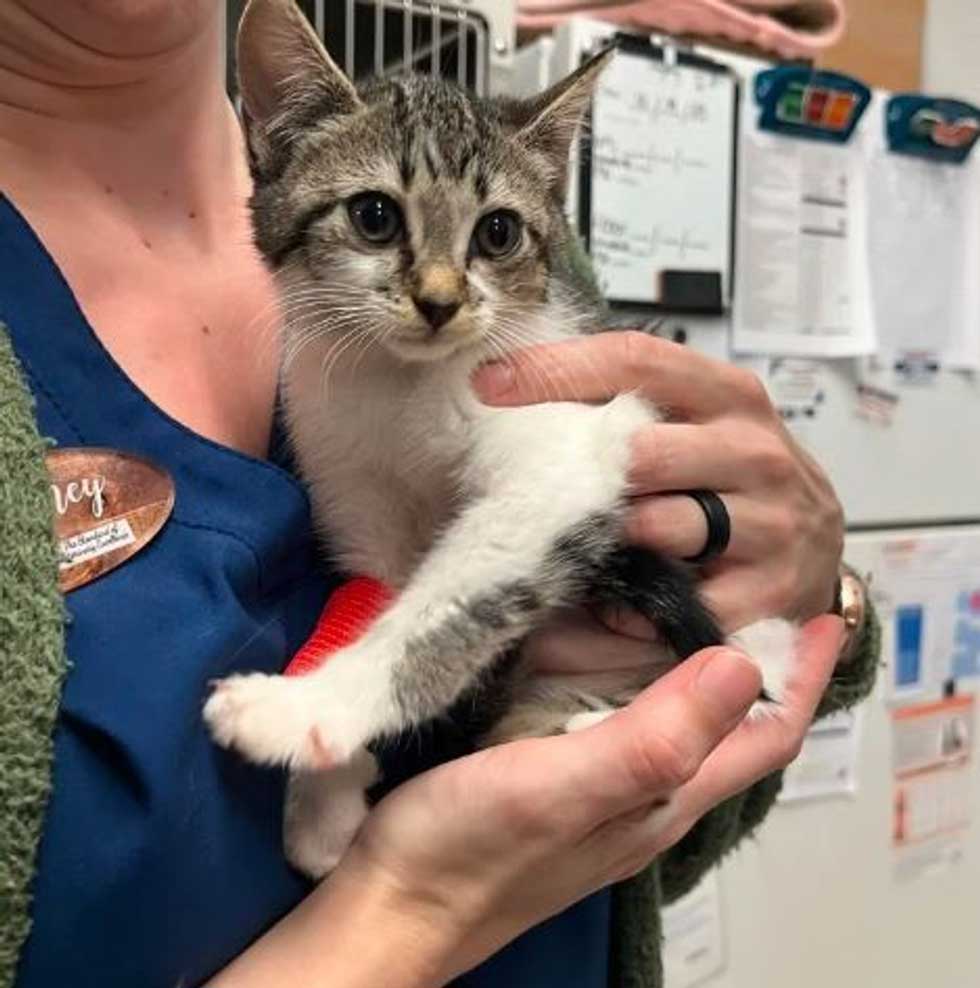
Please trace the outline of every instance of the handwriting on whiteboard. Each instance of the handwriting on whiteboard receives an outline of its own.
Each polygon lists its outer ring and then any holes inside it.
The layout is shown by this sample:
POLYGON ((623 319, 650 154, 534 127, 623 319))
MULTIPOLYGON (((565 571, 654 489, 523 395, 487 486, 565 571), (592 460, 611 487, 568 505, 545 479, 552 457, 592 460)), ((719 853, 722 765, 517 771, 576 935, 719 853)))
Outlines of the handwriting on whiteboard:
POLYGON ((670 229, 658 224, 642 228, 631 227, 614 217, 599 214, 593 217, 593 226, 591 248, 594 260, 601 269, 609 267, 626 267, 639 260, 654 261, 663 254, 678 258, 682 261, 695 261, 697 257, 711 254, 712 244, 692 228, 670 229))
POLYGON ((593 110, 591 157, 592 182, 590 248, 602 288, 611 298, 656 301, 659 293, 658 272, 668 269, 718 270, 727 283, 729 259, 734 125, 734 80, 728 75, 687 66, 666 67, 656 59, 619 52, 600 82, 593 110))
POLYGON ((593 142, 593 168, 600 179, 630 187, 638 187, 646 184, 649 179, 656 178, 659 169, 668 169, 676 175, 687 171, 709 168, 711 163, 704 157, 698 155, 696 150, 677 145, 659 144, 654 140, 642 147, 622 147, 614 135, 606 134, 593 142))

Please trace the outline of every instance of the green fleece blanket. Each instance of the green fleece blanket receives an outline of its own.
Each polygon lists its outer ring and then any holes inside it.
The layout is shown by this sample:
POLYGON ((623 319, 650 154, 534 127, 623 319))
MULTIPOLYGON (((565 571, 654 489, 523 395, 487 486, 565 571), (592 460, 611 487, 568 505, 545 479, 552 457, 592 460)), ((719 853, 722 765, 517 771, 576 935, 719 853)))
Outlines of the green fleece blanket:
MULTIPOLYGON (((62 682, 68 668, 64 650, 64 610, 57 588, 49 490, 42 457, 45 446, 34 425, 33 404, 9 344, 5 328, 0 323, 0 988, 12 988, 19 950, 30 928, 30 895, 35 856, 51 779, 52 737, 62 682)), ((610 988, 662 988, 660 906, 692 888, 709 869, 757 827, 776 799, 781 777, 777 773, 712 811, 650 869, 615 889, 610 988)), ((867 694, 873 682, 879 649, 879 625, 872 614, 864 630, 857 656, 834 680, 821 703, 821 715, 855 703, 867 694)))
POLYGON ((29 929, 29 902, 34 860, 51 779, 52 735, 66 663, 63 645, 64 610, 58 590, 51 517, 51 497, 43 464, 44 445, 34 426, 33 403, 22 382, 4 327, 0 324, 0 986, 12 985, 19 948, 29 929))

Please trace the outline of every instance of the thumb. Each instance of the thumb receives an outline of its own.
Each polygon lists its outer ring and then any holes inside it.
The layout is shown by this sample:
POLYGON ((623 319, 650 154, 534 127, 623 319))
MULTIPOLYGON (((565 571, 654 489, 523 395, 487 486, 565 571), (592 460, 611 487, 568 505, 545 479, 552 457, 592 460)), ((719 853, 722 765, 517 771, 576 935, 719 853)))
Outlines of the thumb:
POLYGON ((591 812, 610 818, 650 803, 652 799, 665 798, 695 775, 704 760, 742 720, 761 692, 761 676, 756 666, 747 656, 730 647, 712 647, 695 654, 641 693, 631 704, 595 726, 566 737, 568 765, 573 767, 576 785, 591 797, 591 812))

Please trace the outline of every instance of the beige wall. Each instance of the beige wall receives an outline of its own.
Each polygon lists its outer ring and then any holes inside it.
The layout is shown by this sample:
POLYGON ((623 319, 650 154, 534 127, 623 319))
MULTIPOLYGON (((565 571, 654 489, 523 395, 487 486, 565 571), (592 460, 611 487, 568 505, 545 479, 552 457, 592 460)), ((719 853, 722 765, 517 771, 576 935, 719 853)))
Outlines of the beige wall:
POLYGON ((980 0, 928 0, 923 47, 923 88, 932 93, 964 98, 980 105, 980 0))
MULTIPOLYGON (((895 91, 919 88, 921 73, 921 43, 927 0, 847 0, 848 28, 842 41, 818 59, 820 66, 836 69, 858 77, 870 85, 895 91)), ((966 4, 980 0, 961 0, 966 4)))

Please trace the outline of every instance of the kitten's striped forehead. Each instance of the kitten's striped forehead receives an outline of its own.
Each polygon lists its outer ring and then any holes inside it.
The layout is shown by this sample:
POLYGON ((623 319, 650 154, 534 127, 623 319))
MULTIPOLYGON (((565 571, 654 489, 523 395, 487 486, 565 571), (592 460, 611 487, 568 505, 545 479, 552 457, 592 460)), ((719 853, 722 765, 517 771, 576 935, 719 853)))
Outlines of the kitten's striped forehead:
POLYGON ((256 197, 256 227, 258 247, 278 266, 302 244, 311 224, 362 191, 382 191, 402 203, 410 222, 414 249, 458 254, 460 236, 464 244, 479 213, 488 208, 517 208, 533 233, 549 226, 556 208, 534 166, 514 141, 495 102, 474 99, 453 85, 423 75, 375 79, 358 88, 363 110, 349 115, 324 114, 318 119, 307 118, 291 144, 290 161, 256 197), (275 209, 260 208, 267 195, 275 209))
POLYGON ((411 186, 422 169, 431 182, 446 178, 460 183, 469 177, 481 198, 486 196, 486 158, 495 151, 499 143, 498 122, 491 119, 486 108, 477 108, 467 95, 453 86, 425 77, 413 76, 377 82, 366 88, 363 95, 367 104, 387 103, 390 107, 389 151, 397 155, 401 179, 406 188, 411 186))

